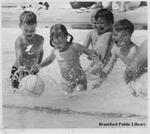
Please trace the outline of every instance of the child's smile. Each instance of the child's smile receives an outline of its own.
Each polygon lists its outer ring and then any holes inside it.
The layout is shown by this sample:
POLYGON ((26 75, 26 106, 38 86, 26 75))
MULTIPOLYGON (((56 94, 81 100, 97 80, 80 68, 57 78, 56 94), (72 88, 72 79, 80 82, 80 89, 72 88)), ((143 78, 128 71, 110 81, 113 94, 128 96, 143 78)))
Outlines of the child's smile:
POLYGON ((56 50, 57 48, 59 51, 63 51, 66 47, 67 45, 67 41, 65 37, 56 37, 58 38, 54 38, 52 41, 53 44, 56 50))
POLYGON ((104 33, 109 29, 110 29, 111 25, 107 23, 107 21, 103 18, 99 17, 96 22, 96 28, 99 35, 103 34, 104 33))
POLYGON ((22 31, 25 38, 30 40, 31 39, 33 38, 35 34, 36 24, 30 25, 25 24, 21 26, 22 31))

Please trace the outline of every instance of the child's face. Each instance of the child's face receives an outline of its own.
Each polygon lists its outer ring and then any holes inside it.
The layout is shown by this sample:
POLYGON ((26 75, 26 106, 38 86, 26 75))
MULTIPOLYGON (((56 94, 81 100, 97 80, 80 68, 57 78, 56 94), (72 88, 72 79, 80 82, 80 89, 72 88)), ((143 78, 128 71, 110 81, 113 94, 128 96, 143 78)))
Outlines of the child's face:
POLYGON ((52 44, 54 45, 55 49, 59 49, 57 50, 62 51, 65 47, 67 43, 67 37, 63 36, 60 36, 56 38, 54 37, 53 36, 52 44))
POLYGON ((96 28, 99 35, 103 34, 104 33, 109 29, 110 29, 112 25, 107 22, 106 19, 105 19, 101 17, 99 17, 96 21, 96 28))
POLYGON ((118 47, 123 47, 121 46, 127 45, 130 40, 131 36, 128 32, 123 30, 121 31, 119 31, 113 30, 113 34, 112 38, 114 42, 115 42, 118 47))
POLYGON ((29 40, 33 38, 35 34, 36 28, 36 24, 29 25, 27 24, 22 24, 21 27, 23 35, 25 38, 25 39, 29 40))

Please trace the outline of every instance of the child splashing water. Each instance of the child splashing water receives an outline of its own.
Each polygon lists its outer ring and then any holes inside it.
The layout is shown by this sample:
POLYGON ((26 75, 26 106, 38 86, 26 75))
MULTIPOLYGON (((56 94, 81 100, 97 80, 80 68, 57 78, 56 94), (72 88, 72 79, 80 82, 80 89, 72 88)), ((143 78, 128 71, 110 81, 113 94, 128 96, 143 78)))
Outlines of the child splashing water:
POLYGON ((34 66, 34 71, 36 71, 52 63, 55 59, 57 60, 59 64, 62 77, 62 87, 65 92, 65 94, 69 94, 72 93, 75 88, 79 90, 79 91, 83 91, 87 90, 87 81, 85 73, 82 68, 80 64, 80 59, 79 61, 80 54, 84 53, 88 55, 94 56, 95 51, 94 50, 90 50, 84 47, 77 43, 73 42, 72 43, 73 39, 72 35, 69 34, 65 26, 61 24, 55 24, 57 25, 53 25, 50 30, 50 45, 54 48, 51 53, 43 62, 36 66, 34 66), (70 40, 68 42, 68 40, 70 36, 70 40))
POLYGON ((15 44, 16 60, 11 70, 11 74, 10 79, 11 77, 11 83, 14 88, 18 88, 20 81, 24 76, 31 74, 36 74, 39 72, 37 71, 32 71, 32 66, 36 64, 38 64, 42 61, 43 53, 43 47, 44 39, 42 36, 35 33, 37 24, 37 18, 35 14, 33 12, 29 11, 24 11, 20 16, 19 21, 20 19, 20 23, 19 25, 22 31, 22 35, 21 35, 16 39, 15 44))
POLYGON ((127 68, 125 72, 125 79, 126 81, 132 89, 132 92, 134 96, 140 96, 146 99, 147 97, 147 38, 140 46, 137 50, 137 51, 134 57, 132 62, 127 68))
POLYGON ((94 12, 93 15, 95 14, 94 19, 92 16, 91 22, 93 23, 93 27, 94 29, 90 32, 88 34, 85 41, 84 42, 84 46, 88 48, 90 44, 92 48, 94 51, 95 49, 98 56, 98 58, 94 58, 92 61, 88 70, 88 74, 89 73, 97 75, 107 63, 110 57, 110 52, 112 45, 111 46, 112 30, 112 26, 114 22, 114 18, 112 12, 107 9, 101 9, 99 10, 94 12))
MULTIPOLYGON (((109 73, 112 69, 114 65, 114 64, 117 60, 119 58, 124 62, 126 67, 128 67, 132 62, 134 56, 136 52, 138 47, 131 41, 131 37, 134 30, 134 28, 133 24, 128 20, 126 18, 115 23, 113 29, 113 41, 114 43, 111 51, 112 55, 111 58, 108 63, 103 69, 103 70, 100 74, 100 76, 101 80, 105 79, 109 73)), ((101 82, 100 81, 94 86, 100 86, 101 82)))
POLYGON ((142 90, 146 87, 147 90, 147 87, 144 85, 147 85, 145 81, 146 75, 144 75, 147 71, 147 51, 146 47, 147 45, 147 41, 144 41, 140 47, 136 46, 131 40, 131 37, 134 30, 134 28, 133 24, 128 20, 126 18, 115 23, 113 30, 113 39, 114 43, 111 53, 112 51, 112 56, 110 60, 103 70, 100 74, 101 81, 97 82, 95 86, 96 87, 100 86, 101 82, 102 81, 104 80, 112 69, 114 65, 114 64, 117 60, 117 58, 119 58, 125 63, 126 69, 124 74, 124 78, 126 82, 133 90, 133 92, 132 92, 134 96, 138 96, 140 94, 137 92, 138 84, 134 82, 140 82, 140 88, 143 88, 142 90), (140 79, 139 80, 139 81, 136 80, 140 79))

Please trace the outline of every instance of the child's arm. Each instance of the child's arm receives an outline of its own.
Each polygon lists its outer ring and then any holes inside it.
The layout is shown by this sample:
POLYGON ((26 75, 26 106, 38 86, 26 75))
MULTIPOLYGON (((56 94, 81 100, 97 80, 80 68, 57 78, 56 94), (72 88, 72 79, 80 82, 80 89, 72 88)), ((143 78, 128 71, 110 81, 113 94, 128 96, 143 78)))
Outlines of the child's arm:
POLYGON ((147 40, 146 40, 139 46, 141 47, 138 47, 135 55, 129 68, 128 66, 129 69, 131 67, 131 70, 134 70, 142 65, 147 65, 147 55, 148 57, 147 52, 147 40))
POLYGON ((41 63, 41 62, 43 58, 44 51, 42 49, 40 52, 39 61, 38 59, 38 64, 41 63))
POLYGON ((105 72, 107 74, 111 71, 114 65, 114 64, 117 60, 117 56, 116 55, 112 55, 111 59, 110 60, 106 66, 104 67, 103 72, 105 72))
POLYGON ((74 46, 75 50, 81 53, 87 54, 88 55, 92 55, 92 57, 95 53, 95 51, 87 48, 77 43, 74 43, 74 46))
POLYGON ((142 65, 146 67, 147 67, 147 40, 145 41, 141 44, 139 48, 137 48, 136 54, 135 54, 133 59, 132 60, 131 64, 127 67, 126 72, 126 81, 128 82, 132 79, 133 81, 133 78, 136 74, 137 69, 142 65))
POLYGON ((87 35, 85 40, 83 44, 84 47, 88 48, 92 40, 92 36, 91 38, 92 34, 90 31, 87 35))
POLYGON ((31 72, 35 72, 46 66, 50 64, 54 61, 56 57, 54 53, 54 51, 53 49, 51 53, 42 63, 35 65, 33 65, 31 69, 31 72))
POLYGON ((40 53, 39 57, 38 64, 41 63, 41 62, 43 58, 44 50, 43 49, 44 39, 41 44, 40 53))
POLYGON ((135 46, 131 48, 129 53, 127 57, 128 61, 131 62, 132 61, 134 56, 135 56, 137 49, 137 47, 135 46))
POLYGON ((51 53, 46 59, 45 58, 43 62, 39 64, 39 67, 42 68, 50 64, 54 61, 56 57, 54 53, 54 51, 53 49, 51 53))

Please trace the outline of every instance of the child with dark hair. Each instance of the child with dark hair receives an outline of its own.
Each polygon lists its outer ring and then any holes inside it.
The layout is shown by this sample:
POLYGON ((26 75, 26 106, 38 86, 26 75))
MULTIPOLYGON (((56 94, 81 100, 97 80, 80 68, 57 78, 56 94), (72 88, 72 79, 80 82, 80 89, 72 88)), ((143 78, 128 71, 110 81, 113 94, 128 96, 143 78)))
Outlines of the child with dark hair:
POLYGON ((35 74, 39 73, 37 72, 32 71, 32 66, 36 64, 38 64, 42 61, 43 53, 43 47, 44 39, 42 36, 35 33, 37 24, 37 18, 35 14, 33 12, 29 11, 25 11, 20 15, 19 19, 20 21, 19 25, 22 31, 22 34, 17 38, 15 42, 15 46, 16 60, 11 70, 11 74, 10 79, 11 77, 11 83, 14 88, 18 88, 20 81, 24 76, 31 74, 35 74))
POLYGON ((35 66, 34 70, 36 71, 52 63, 55 59, 57 60, 59 64, 62 77, 62 87, 66 94, 72 93, 75 88, 77 87, 79 91, 83 91, 87 89, 87 81, 85 73, 82 68, 80 64, 80 54, 85 53, 85 54, 93 56, 95 52, 94 50, 90 50, 84 47, 77 43, 73 42, 73 36, 70 34, 68 32, 65 26, 61 24, 56 24, 52 26, 50 30, 50 45, 54 48, 49 56, 41 63, 37 66, 35 66))
MULTIPOLYGON (((100 74, 101 81, 102 80, 106 78, 106 77, 112 69, 114 65, 114 64, 117 60, 117 58, 119 58, 124 62, 126 67, 130 66, 130 65, 132 62, 138 47, 138 46, 134 44, 131 40, 131 37, 134 30, 134 28, 133 24, 128 20, 126 18, 115 23, 113 29, 113 36, 112 38, 114 43, 111 51, 112 55, 111 58, 108 63, 103 69, 103 70, 100 74)), ((128 83, 127 80, 126 82, 128 83)))
POLYGON ((111 44, 112 32, 112 26, 114 22, 114 18, 112 12, 110 10, 106 9, 100 9, 100 10, 93 12, 95 13, 95 17, 92 18, 93 25, 94 29, 93 31, 89 32, 84 43, 83 43, 85 47, 89 47, 90 44, 93 50, 95 50, 98 55, 99 58, 97 58, 93 59, 88 71, 88 72, 96 75, 96 74, 100 72, 104 65, 105 66, 111 55, 110 51, 112 46, 111 44))

